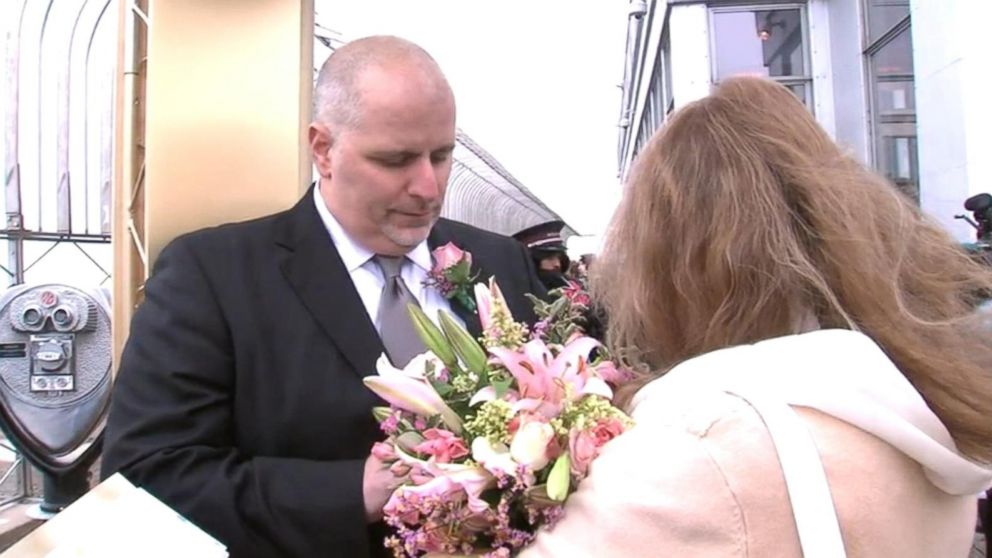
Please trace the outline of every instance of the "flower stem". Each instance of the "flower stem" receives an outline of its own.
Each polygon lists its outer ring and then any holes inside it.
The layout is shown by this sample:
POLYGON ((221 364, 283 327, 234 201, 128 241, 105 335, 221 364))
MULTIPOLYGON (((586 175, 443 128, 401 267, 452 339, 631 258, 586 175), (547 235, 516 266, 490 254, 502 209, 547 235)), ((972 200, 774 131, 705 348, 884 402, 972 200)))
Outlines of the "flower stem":
POLYGON ((456 294, 457 301, 463 305, 467 309, 471 312, 476 312, 476 305, 474 300, 470 297, 463 291, 459 290, 456 294))

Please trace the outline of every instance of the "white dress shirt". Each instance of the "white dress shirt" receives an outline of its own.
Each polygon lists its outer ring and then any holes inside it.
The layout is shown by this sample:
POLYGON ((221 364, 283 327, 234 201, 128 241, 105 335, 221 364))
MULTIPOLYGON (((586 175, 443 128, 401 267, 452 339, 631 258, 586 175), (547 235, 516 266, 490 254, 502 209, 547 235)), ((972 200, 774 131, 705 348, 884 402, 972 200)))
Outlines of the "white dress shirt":
MULTIPOLYGON (((339 253, 355 287, 372 322, 378 331, 380 327, 377 318, 379 303, 385 280, 379 267, 371 258, 376 254, 357 242, 348 234, 329 210, 320 194, 318 185, 314 190, 314 200, 318 213, 339 253)), ((429 247, 425 239, 407 254, 401 268, 401 277, 422 308, 433 321, 438 323, 438 310, 444 310, 458 323, 464 325, 463 321, 452 311, 448 300, 434 287, 427 287, 423 284, 433 264, 429 247)))

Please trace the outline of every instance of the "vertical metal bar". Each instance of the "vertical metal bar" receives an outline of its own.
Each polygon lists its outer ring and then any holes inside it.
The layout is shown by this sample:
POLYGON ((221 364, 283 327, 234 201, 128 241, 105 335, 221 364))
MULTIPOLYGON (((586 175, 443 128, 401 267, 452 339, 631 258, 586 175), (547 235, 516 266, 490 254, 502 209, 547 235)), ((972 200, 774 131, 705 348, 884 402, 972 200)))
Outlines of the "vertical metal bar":
MULTIPOLYGON (((23 217, 21 209, 20 169, 19 158, 19 74, 20 40, 27 0, 22 0, 20 4, 20 13, 17 26, 11 26, 6 36, 7 62, 6 142, 5 160, 7 167, 5 171, 6 222, 6 229, 16 231, 23 230, 23 217)), ((8 241, 8 266, 12 271, 11 284, 23 283, 23 240, 17 235, 8 241)))
POLYGON ((113 116, 114 98, 110 94, 102 112, 101 129, 101 137, 100 196, 99 201, 100 221, 99 225, 101 234, 111 234, 112 192, 113 162, 113 146, 114 128, 113 116))
POLYGON ((44 158, 42 154, 42 139, 44 135, 43 130, 42 115, 44 112, 41 101, 43 97, 43 79, 45 66, 44 63, 44 40, 47 29, 47 25, 53 3, 54 0, 49 0, 40 28, 38 43, 38 76, 37 80, 38 88, 38 112, 37 116, 38 130, 37 147, 38 145, 38 174, 37 178, 38 218, 37 231, 43 231, 43 198, 42 194, 43 190, 42 170, 44 166, 44 158))
POLYGON ((32 488, 33 481, 32 476, 32 467, 30 463, 27 459, 21 459, 21 478, 22 482, 21 493, 21 497, 26 497, 31 495, 33 487, 32 488))
MULTIPOLYGON (((84 0, 77 13, 66 44, 63 68, 59 75, 57 92, 59 104, 58 120, 59 130, 57 141, 58 158, 57 163, 58 182, 57 189, 57 231, 61 233, 72 233, 71 196, 71 187, 69 167, 70 96, 72 70, 72 53, 77 29, 83 12, 89 0, 84 0)), ((83 180, 85 186, 85 176, 83 180)))
MULTIPOLYGON (((100 203, 100 231, 104 234, 111 234, 110 214, 112 210, 111 205, 111 195, 113 170, 112 165, 113 141, 113 109, 115 101, 112 93, 100 113, 101 135, 100 181, 99 185, 100 203)), ((106 0, 94 24, 89 37, 86 50, 85 65, 86 84, 84 88, 85 109, 84 120, 84 126, 86 137, 84 144, 85 154, 86 182, 84 202, 84 216, 85 233, 89 233, 90 192, 88 168, 89 160, 88 142, 89 106, 89 82, 91 53, 95 36, 112 0, 106 0)), ((101 84, 112 83, 111 79, 106 81, 101 80, 101 84)))

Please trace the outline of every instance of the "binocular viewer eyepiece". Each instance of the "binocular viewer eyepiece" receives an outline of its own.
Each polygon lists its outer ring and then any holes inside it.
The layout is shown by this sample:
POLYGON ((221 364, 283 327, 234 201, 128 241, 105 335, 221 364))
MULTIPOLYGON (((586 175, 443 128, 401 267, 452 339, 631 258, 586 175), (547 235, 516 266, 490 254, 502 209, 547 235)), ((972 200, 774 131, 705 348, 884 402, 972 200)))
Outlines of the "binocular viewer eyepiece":
POLYGON ((45 501, 41 507, 44 512, 54 512, 69 504, 88 489, 87 470, 98 454, 111 393, 111 315, 109 298, 104 290, 85 290, 65 285, 47 284, 35 286, 17 285, 0 295, 0 425, 7 437, 24 457, 45 474, 45 501))

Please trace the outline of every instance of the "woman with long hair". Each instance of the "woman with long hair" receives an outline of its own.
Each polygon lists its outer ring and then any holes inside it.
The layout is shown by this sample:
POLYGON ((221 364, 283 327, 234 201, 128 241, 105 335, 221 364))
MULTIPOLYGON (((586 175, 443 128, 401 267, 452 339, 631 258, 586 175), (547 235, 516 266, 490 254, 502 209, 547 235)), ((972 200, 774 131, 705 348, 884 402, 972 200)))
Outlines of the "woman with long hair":
POLYGON ((542 533, 523 556, 968 556, 975 526, 976 498, 992 481, 992 334, 972 312, 982 294, 992 292, 992 276, 892 185, 842 152, 789 89, 761 78, 734 78, 720 84, 712 95, 682 108, 650 141, 637 158, 592 277, 594 297, 610 316, 609 338, 613 347, 636 348, 635 359, 649 372, 628 386, 625 396, 637 425, 607 446, 565 508, 565 516, 553 530, 542 533))

